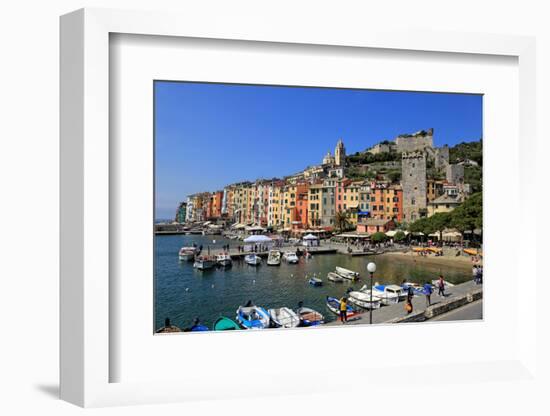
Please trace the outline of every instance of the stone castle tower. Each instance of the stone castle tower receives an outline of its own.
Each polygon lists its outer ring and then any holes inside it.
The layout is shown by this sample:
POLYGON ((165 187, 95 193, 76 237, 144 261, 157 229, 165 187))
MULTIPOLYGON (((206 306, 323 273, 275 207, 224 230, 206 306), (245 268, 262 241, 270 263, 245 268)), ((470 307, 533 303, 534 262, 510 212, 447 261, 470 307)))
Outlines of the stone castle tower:
POLYGON ((335 164, 338 166, 344 166, 345 163, 346 153, 343 141, 340 139, 337 143, 335 150, 335 164))
POLYGON ((402 177, 403 199, 403 220, 408 223, 413 222, 427 215, 427 202, 426 163, 426 154, 420 151, 416 151, 402 154, 402 177))

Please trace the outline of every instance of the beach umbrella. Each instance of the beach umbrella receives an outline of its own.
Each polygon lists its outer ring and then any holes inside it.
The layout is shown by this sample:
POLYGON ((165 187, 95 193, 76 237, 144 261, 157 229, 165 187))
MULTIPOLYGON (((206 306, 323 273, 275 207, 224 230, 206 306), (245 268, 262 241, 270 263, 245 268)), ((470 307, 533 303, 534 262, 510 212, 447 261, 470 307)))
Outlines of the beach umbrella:
POLYGON ((314 234, 309 234, 303 237, 304 240, 315 240, 319 239, 318 237, 313 235, 314 234))

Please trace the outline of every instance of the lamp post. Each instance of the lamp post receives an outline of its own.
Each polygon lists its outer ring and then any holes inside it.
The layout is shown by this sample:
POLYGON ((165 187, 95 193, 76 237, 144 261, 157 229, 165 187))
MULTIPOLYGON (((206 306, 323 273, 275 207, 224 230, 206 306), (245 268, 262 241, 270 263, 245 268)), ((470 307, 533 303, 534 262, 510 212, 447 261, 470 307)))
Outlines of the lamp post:
POLYGON ((373 277, 374 273, 376 270, 376 264, 373 262, 369 262, 367 266, 367 269, 370 274, 370 297, 369 318, 369 323, 372 324, 372 317, 373 303, 372 305, 373 299, 373 277))

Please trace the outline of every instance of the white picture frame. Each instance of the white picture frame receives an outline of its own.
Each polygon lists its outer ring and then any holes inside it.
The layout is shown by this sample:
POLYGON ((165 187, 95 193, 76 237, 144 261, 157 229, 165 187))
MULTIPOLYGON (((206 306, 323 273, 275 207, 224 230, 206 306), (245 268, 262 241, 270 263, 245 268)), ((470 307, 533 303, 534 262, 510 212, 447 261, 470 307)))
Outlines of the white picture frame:
MULTIPOLYGON (((286 26, 283 31, 276 23, 254 21, 228 22, 221 18, 208 24, 185 15, 97 9, 83 9, 61 17, 61 340, 61 398, 83 407, 240 397, 239 388, 232 387, 222 391, 221 386, 231 384, 234 374, 218 374, 218 381, 206 380, 198 373, 186 375, 184 380, 145 380, 138 382, 112 382, 111 365, 121 358, 111 349, 111 339, 118 336, 110 326, 111 312, 117 308, 109 294, 115 290, 109 278, 113 266, 110 257, 110 227, 113 223, 110 189, 111 173, 115 168, 110 157, 110 74, 109 70, 110 34, 120 34, 210 39, 307 45, 329 45, 335 48, 364 48, 386 50, 424 51, 442 54, 467 54, 475 59, 476 55, 509 56, 517 59, 519 94, 518 112, 519 128, 517 143, 529 143, 531 150, 536 143, 535 120, 535 42, 533 38, 502 35, 457 33, 405 32, 392 28, 385 31, 362 29, 358 31, 335 31, 311 24, 306 32, 301 25, 286 26), (205 391, 205 383, 212 385, 212 389, 205 391)), ((515 320, 523 323, 514 332, 515 343, 508 357, 493 361, 469 362, 440 359, 436 368, 437 374, 452 371, 456 380, 464 382, 483 380, 523 380, 536 378, 536 301, 515 296, 518 307, 513 311, 515 320)), ((527 151, 521 148, 514 163, 520 173, 518 189, 509 191, 521 198, 519 223, 524 225, 526 241, 536 241, 536 228, 529 226, 528 205, 534 202, 535 191, 525 172, 532 164, 527 151)), ((535 250, 519 250, 510 270, 517 284, 518 264, 522 264, 522 273, 537 276, 535 250)), ((337 376, 339 371, 330 366, 303 376, 309 385, 293 391, 300 394, 314 393, 322 377, 337 376)), ((280 373, 266 372, 270 379, 266 396, 292 392, 274 387, 292 372, 282 368, 280 373)), ((417 326, 399 326, 398 330, 410 336, 417 326)), ((393 381, 381 375, 377 384, 388 387, 393 381)), ((433 364, 420 362, 416 367, 420 372, 424 366, 434 369, 433 364)), ((428 381, 421 380, 419 388, 430 385, 428 381)), ((276 337, 295 336, 277 333, 276 337)), ((360 379, 361 366, 355 378, 360 379)))

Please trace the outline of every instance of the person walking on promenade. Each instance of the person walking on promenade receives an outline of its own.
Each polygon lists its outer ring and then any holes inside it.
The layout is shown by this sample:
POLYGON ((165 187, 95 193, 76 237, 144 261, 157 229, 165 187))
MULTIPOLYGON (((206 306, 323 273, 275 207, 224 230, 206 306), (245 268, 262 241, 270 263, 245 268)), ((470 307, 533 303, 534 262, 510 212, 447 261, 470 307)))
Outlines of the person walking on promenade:
POLYGON ((440 273, 438 281, 438 295, 444 297, 446 296, 444 292, 445 290, 445 283, 442 275, 440 273))
POLYGON ((433 289, 431 284, 428 282, 426 282, 423 289, 424 289, 424 293, 426 297, 426 307, 432 306, 431 305, 431 294, 433 293, 433 289))
POLYGON ((408 284, 406 279, 402 281, 402 286, 407 292, 407 302, 411 302, 412 304, 412 300, 414 296, 414 289, 412 285, 408 284))
POLYGON ((482 284, 483 269, 482 268, 479 264, 477 267, 476 276, 476 284, 482 284))
POLYGON ((341 321, 343 324, 347 322, 347 299, 345 296, 340 299, 340 317, 341 321))
POLYGON ((472 268, 472 277, 474 281, 475 284, 479 283, 477 281, 477 265, 474 264, 472 268))
POLYGON ((407 315, 413 312, 413 306, 412 301, 408 296, 405 305, 405 309, 407 313, 407 315))

